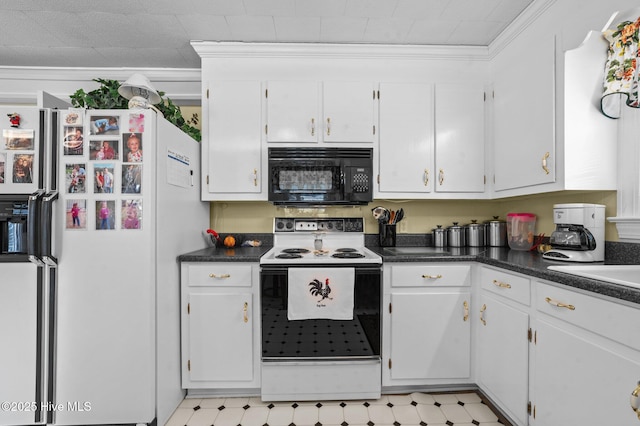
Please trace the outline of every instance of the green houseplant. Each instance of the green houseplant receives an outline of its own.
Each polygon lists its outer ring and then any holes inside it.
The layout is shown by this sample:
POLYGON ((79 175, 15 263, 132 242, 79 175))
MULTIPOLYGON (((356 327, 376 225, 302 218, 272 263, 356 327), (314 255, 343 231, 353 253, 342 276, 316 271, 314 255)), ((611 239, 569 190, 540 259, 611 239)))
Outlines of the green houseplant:
MULTIPOLYGON (((79 89, 73 94, 70 97, 72 105, 77 108, 100 109, 128 109, 128 100, 120 95, 118 91, 120 84, 117 80, 99 79, 92 80, 100 84, 100 87, 89 92, 79 89)), ((161 91, 157 91, 162 98, 162 102, 154 106, 165 116, 163 117, 197 141, 201 141, 201 131, 193 126, 198 124, 199 119, 196 113, 188 120, 184 118, 180 109, 168 98, 164 97, 165 93, 161 91)))

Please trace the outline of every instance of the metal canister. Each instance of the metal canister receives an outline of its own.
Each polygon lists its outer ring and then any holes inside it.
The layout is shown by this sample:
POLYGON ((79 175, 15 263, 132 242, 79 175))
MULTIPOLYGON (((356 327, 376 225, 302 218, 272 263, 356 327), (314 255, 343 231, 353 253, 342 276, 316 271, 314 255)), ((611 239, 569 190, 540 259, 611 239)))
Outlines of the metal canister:
POLYGON ((442 229, 442 225, 436 225, 437 227, 433 229, 432 228, 433 245, 436 247, 440 247, 440 248, 448 246, 447 245, 447 230, 443 228, 442 229))
POLYGON ((499 221, 498 216, 494 216, 492 220, 485 221, 486 231, 486 235, 487 245, 493 247, 501 247, 506 246, 507 242, 506 221, 500 220, 499 221))
POLYGON ((477 220, 472 220, 472 222, 466 226, 467 242, 468 247, 481 247, 485 246, 485 228, 486 228, 484 224, 477 223, 477 220))
POLYGON ((465 227, 458 225, 458 222, 453 222, 453 225, 447 228, 448 240, 448 245, 451 247, 462 247, 466 246, 466 238, 465 227))

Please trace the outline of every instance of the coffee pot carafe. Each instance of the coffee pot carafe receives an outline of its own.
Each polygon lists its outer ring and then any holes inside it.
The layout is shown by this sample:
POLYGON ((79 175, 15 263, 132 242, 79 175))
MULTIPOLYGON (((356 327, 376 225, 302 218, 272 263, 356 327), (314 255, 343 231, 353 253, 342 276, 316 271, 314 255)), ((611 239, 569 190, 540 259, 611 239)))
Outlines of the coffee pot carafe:
POLYGON ((549 242, 553 248, 543 254, 543 259, 578 262, 595 262, 604 261, 604 230, 605 206, 594 204, 555 204, 554 209, 554 221, 556 228, 551 235, 549 242))

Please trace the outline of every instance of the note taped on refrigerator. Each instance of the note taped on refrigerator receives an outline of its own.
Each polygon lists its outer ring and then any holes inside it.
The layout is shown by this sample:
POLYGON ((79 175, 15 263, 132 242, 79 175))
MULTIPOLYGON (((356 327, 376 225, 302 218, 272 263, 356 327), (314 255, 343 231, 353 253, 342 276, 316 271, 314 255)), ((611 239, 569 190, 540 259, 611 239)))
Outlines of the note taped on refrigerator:
POLYGON ((167 182, 173 185, 186 188, 192 186, 193 186, 193 172, 191 168, 191 162, 189 156, 183 154, 168 148, 167 151, 167 182))

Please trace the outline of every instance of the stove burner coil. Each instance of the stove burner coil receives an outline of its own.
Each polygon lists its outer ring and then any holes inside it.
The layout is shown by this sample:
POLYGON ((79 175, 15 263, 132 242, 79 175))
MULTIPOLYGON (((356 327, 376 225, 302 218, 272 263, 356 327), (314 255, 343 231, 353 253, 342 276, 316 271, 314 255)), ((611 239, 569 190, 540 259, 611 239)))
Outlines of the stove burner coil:
POLYGON ((339 248, 335 250, 338 253, 342 253, 354 252, 358 251, 354 248, 339 248))
POLYGON ((274 257, 281 259, 295 259, 304 257, 300 254, 294 253, 281 253, 277 255, 274 257))
POLYGON ((288 248, 282 250, 282 253, 293 254, 305 254, 310 252, 311 251, 305 248, 288 248))
POLYGON ((363 254, 355 252, 337 252, 332 255, 332 257, 337 258, 344 258, 342 259, 349 258, 351 259, 356 258, 361 258, 365 257, 363 254))

